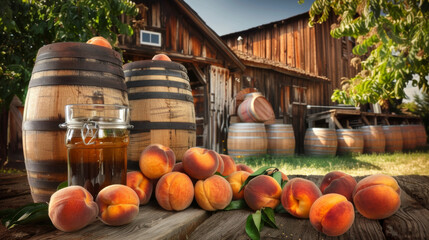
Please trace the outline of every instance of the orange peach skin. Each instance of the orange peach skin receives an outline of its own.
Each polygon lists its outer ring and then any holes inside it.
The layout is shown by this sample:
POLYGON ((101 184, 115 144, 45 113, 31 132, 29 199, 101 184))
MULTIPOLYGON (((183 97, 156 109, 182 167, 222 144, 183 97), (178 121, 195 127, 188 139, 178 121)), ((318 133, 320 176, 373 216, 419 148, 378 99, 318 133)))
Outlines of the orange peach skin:
POLYGON ((140 169, 145 176, 151 179, 157 179, 167 173, 171 172, 176 162, 176 158, 174 152, 168 147, 164 146, 160 144, 152 144, 145 148, 140 157, 139 163, 140 169))
POLYGON ((224 162, 221 156, 221 155, 216 152, 215 152, 218 159, 219 165, 217 170, 215 171, 221 174, 223 177, 224 169, 224 162))
POLYGON ((51 196, 48 210, 48 214, 54 226, 58 229, 65 232, 72 232, 81 229, 96 220, 99 210, 97 204, 93 200, 93 196, 84 188, 80 186, 70 186, 57 191, 51 196))
POLYGON ((236 171, 246 171, 252 174, 254 172, 253 169, 248 166, 244 164, 237 164, 236 167, 236 171))
POLYGON ((224 165, 224 170, 222 175, 225 176, 227 176, 231 174, 236 171, 237 171, 237 168, 235 162, 232 157, 228 156, 230 155, 220 154, 221 157, 223 161, 224 165))
POLYGON ((196 179, 201 180, 205 179, 215 174, 218 168, 219 164, 219 160, 217 156, 215 151, 197 147, 194 147, 187 150, 184 154, 182 161, 185 172, 191 177, 196 179))
POLYGON ((135 191, 129 187, 124 185, 118 184, 113 184, 115 185, 110 185, 102 189, 97 196, 96 202, 100 210, 99 215, 100 220, 106 225, 117 226, 123 225, 129 223, 138 215, 139 211, 139 198, 135 191))
POLYGON ((127 172, 127 186, 131 188, 137 193, 138 197, 139 197, 140 205, 144 205, 148 203, 152 195, 153 189, 153 181, 150 179, 144 176, 141 172, 137 171, 127 172))
POLYGON ((280 198, 282 191, 281 187, 277 181, 273 178, 269 176, 265 175, 261 175, 256 177, 249 181, 244 190, 244 198, 248 206, 255 211, 260 209, 264 207, 269 207, 274 209, 280 202, 280 198))
POLYGON ((100 36, 95 36, 97 37, 94 37, 88 40, 87 43, 90 44, 101 46, 112 49, 112 47, 110 43, 105 38, 100 36))
POLYGON ((286 211, 292 215, 296 217, 303 218, 308 218, 310 209, 315 200, 323 194, 321 192, 314 182, 301 178, 293 178, 287 182, 282 191, 281 198, 281 202, 286 211))
POLYGON ((397 182, 393 177, 382 174, 377 174, 366 177, 358 182, 353 193, 353 200, 356 208, 360 214, 369 219, 384 219, 394 214, 399 208, 401 204, 400 195, 400 188, 397 182))
POLYGON ((229 183, 226 179, 218 175, 214 175, 204 180, 198 180, 195 186, 195 198, 199 206, 203 209, 207 211, 214 211, 223 209, 229 205, 232 199, 232 191, 231 187, 229 183))
POLYGON ((183 163, 181 162, 176 163, 173 167, 172 172, 180 172, 185 173, 183 166, 183 163))
POLYGON ((247 179, 250 174, 249 172, 243 171, 236 171, 228 176, 226 179, 230 184, 232 189, 233 194, 233 198, 231 199, 236 200, 243 199, 244 195, 244 188, 240 191, 242 185, 247 179))
POLYGON ((167 61, 171 61, 171 60, 167 55, 163 54, 159 54, 155 55, 152 59, 153 60, 158 60, 167 61))
POLYGON ((160 178, 156 186, 155 191, 155 196, 159 205, 166 210, 170 210, 179 211, 183 210, 189 207, 193 200, 194 196, 194 187, 192 182, 190 178, 186 174, 179 172, 172 172, 167 174, 160 178))
POLYGON ((355 218, 355 214, 353 204, 349 201, 342 195, 335 193, 331 193, 322 196, 315 201, 310 209, 309 219, 312 225, 316 230, 325 234, 329 236, 338 236, 343 234, 349 230, 353 223, 355 218))
POLYGON ((327 174, 326 174, 322 180, 320 187, 322 194, 335 193, 341 194, 347 198, 347 200, 352 202, 353 198, 352 199, 353 191, 357 183, 355 179, 352 176, 340 171, 334 171, 327 174))

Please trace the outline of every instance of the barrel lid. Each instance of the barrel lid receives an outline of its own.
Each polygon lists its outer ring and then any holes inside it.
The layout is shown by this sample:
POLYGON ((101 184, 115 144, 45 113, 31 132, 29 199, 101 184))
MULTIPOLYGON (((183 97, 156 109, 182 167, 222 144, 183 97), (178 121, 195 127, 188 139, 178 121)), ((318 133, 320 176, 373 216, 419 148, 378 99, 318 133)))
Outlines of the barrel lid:
POLYGON ((130 63, 124 64, 123 69, 126 70, 138 69, 153 68, 163 68, 173 70, 178 70, 187 73, 187 69, 181 64, 176 62, 167 61, 159 60, 141 60, 139 61, 132 62, 130 63))
POLYGON ((267 124, 266 127, 273 128, 281 128, 288 127, 292 127, 292 124, 283 124, 277 123, 275 124, 267 124))
POLYGON ((92 44, 83 43, 79 42, 60 42, 46 45, 40 48, 36 58, 36 62, 42 60, 53 58, 85 58, 94 59, 102 61, 106 61, 117 65, 122 66, 122 59, 120 54, 112 49, 92 44))
POLYGON ((264 127, 264 123, 234 123, 230 124, 230 127, 234 126, 235 127, 253 127, 251 126, 256 127, 264 127))

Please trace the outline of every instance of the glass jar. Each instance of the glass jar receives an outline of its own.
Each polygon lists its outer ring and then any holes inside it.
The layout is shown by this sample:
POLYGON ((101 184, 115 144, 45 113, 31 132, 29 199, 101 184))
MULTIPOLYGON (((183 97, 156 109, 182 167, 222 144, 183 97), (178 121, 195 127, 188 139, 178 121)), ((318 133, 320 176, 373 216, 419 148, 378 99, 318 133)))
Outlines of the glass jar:
POLYGON ((129 131, 128 129, 132 127, 129 123, 129 107, 117 105, 93 104, 73 104, 65 106, 66 119, 66 123, 59 125, 63 128, 67 128, 66 138, 68 169, 68 185, 79 185, 85 187, 95 198, 100 190, 105 187, 112 184, 126 184, 127 164, 127 148, 129 141, 129 131))

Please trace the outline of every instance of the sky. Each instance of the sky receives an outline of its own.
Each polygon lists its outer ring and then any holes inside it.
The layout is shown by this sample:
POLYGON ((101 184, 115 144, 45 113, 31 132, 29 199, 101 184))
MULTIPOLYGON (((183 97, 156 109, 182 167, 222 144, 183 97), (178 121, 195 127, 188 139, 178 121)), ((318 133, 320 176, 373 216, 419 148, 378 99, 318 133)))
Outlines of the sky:
POLYGON ((297 0, 184 0, 205 22, 210 27, 220 36, 231 33, 249 29, 261 25, 291 17, 309 11, 310 7, 314 0, 305 0, 304 4, 300 5, 297 0))

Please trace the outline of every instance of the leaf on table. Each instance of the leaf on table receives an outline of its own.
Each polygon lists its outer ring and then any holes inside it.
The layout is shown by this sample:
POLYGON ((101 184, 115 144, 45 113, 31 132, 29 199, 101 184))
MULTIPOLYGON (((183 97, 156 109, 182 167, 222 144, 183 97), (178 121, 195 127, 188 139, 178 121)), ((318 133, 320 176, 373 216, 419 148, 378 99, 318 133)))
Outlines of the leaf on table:
POLYGON ((230 202, 230 204, 223 210, 234 210, 243 209, 247 207, 247 205, 244 199, 238 199, 240 200, 235 200, 230 202))
POLYGON ((9 212, 9 214, 2 216, 1 220, 3 224, 6 228, 10 229, 19 224, 23 224, 38 223, 46 222, 49 220, 48 211, 48 203, 31 203, 17 209, 9 212))

